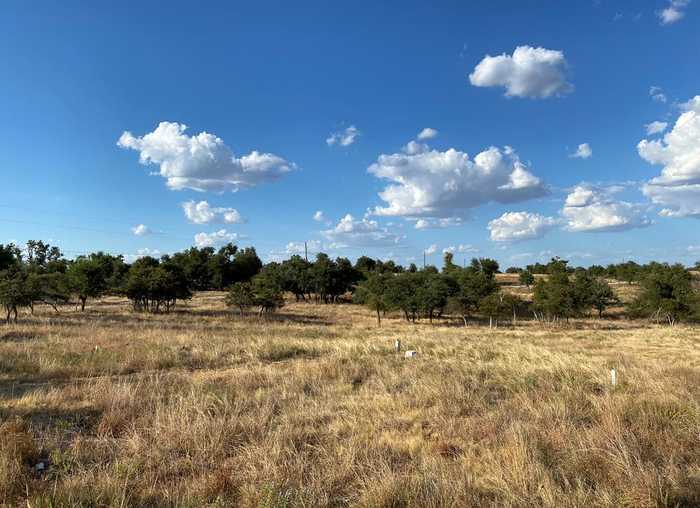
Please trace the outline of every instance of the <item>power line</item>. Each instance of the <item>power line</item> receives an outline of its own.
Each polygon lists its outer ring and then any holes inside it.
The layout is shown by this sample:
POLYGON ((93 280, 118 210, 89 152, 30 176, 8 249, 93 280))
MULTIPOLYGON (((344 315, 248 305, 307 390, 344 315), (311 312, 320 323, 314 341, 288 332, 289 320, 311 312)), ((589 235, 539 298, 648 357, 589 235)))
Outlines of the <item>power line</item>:
MULTIPOLYGON (((0 218, 0 222, 38 226, 42 227, 72 230, 113 235, 133 237, 134 233, 128 233, 124 231, 118 231, 87 227, 70 225, 65 225, 50 224, 34 221, 29 221, 13 219, 0 218)), ((191 241, 189 237, 185 237, 173 235, 160 231, 154 231, 150 235, 160 237, 166 237, 170 238, 191 241)))
MULTIPOLYGON (((0 203, 0 208, 12 209, 52 216, 60 215, 68 217, 76 217, 82 220, 92 220, 102 222, 111 222, 117 224, 123 224, 124 220, 117 220, 107 217, 94 217, 84 214, 67 212, 60 209, 53 209, 29 207, 0 203)), ((128 222, 136 223, 140 223, 141 221, 134 218, 128 222)))

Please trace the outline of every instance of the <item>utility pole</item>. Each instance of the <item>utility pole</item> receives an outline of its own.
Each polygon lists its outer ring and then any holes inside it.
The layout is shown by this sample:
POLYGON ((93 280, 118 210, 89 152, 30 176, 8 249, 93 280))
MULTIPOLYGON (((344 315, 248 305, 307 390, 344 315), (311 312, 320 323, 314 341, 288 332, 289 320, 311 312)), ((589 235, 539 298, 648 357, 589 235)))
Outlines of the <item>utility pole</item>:
POLYGON ((306 241, 304 242, 305 248, 305 259, 307 263, 308 261, 308 252, 307 243, 306 241))
POLYGON ((426 267, 426 253, 424 249, 423 256, 423 269, 427 268, 426 267))

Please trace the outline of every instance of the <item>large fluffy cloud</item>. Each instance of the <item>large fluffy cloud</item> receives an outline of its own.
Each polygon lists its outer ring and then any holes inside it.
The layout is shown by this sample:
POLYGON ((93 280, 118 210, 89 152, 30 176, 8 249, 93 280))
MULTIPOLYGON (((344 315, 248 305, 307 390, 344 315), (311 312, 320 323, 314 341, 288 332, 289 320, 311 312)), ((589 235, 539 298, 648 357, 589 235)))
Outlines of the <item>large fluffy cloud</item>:
POLYGON ((507 212, 495 219, 489 222, 488 227, 490 234, 491 240, 498 242, 514 242, 540 238, 557 224, 557 220, 551 217, 546 217, 536 213, 532 213, 524 212, 507 212))
POLYGON ((671 131, 666 133, 663 138, 651 140, 645 139, 640 142, 637 147, 639 155, 649 163, 663 166, 661 174, 647 182, 643 187, 643 191, 654 203, 663 207, 661 214, 667 216, 689 216, 700 217, 700 95, 682 105, 683 111, 671 131))
POLYGON ((506 91, 506 96, 537 98, 546 98, 551 96, 562 95, 572 91, 573 87, 566 79, 566 71, 567 63, 562 51, 546 49, 541 47, 519 46, 514 51, 512 55, 504 54, 497 56, 486 55, 469 76, 472 85, 482 87, 504 86, 506 91))
POLYGON ((666 185, 657 185, 650 183, 646 183, 642 189, 644 194, 650 198, 652 202, 662 207, 658 215, 666 217, 689 217, 700 218, 700 184, 666 185))
POLYGON ((186 217, 189 222, 195 224, 221 223, 228 224, 240 224, 246 221, 237 210, 233 208, 215 207, 211 207, 207 201, 202 201, 198 202, 192 201, 182 203, 183 210, 186 217))
POLYGON ((335 248, 348 247, 367 247, 390 246, 398 244, 402 238, 400 235, 392 232, 387 228, 380 226, 377 221, 365 217, 361 219, 354 218, 351 214, 347 214, 332 228, 321 232, 324 237, 331 242, 331 246, 335 248))
POLYGON ((613 190, 601 189, 586 185, 577 185, 568 195, 561 213, 566 221, 566 229, 573 232, 619 231, 647 226, 651 223, 644 213, 645 209, 641 205, 613 199, 612 195, 613 190))
POLYGON ((543 196, 548 192, 542 181, 532 174, 510 146, 503 149, 491 147, 470 159, 467 153, 452 148, 445 151, 426 149, 415 153, 397 153, 381 156, 367 170, 376 177, 393 182, 378 194, 387 205, 373 209, 374 214, 384 216, 429 217, 442 217, 459 216, 467 210, 489 202, 511 203, 543 196))
POLYGON ((223 140, 212 134, 205 132, 192 136, 185 135, 186 125, 174 122, 161 122, 155 130, 143 136, 136 136, 127 131, 122 134, 117 143, 119 147, 138 151, 141 164, 154 164, 160 167, 159 173, 166 181, 168 187, 177 190, 188 188, 200 191, 233 191, 276 179, 293 169, 295 165, 274 154, 255 151, 241 157, 236 157, 223 140))
POLYGON ((224 229, 211 233, 202 232, 195 235, 194 238, 195 245, 199 248, 210 247, 215 247, 224 245, 228 243, 233 243, 240 237, 235 233, 231 233, 224 229))

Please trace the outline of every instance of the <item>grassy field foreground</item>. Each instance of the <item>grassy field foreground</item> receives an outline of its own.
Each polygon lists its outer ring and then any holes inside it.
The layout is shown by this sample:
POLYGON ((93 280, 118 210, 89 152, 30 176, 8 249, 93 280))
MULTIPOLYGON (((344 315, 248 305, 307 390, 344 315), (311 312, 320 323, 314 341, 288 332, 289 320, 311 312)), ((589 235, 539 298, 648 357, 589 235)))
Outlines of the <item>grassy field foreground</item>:
POLYGON ((367 309, 348 305, 289 304, 274 319, 238 318, 224 307, 222 294, 205 294, 167 315, 132 314, 126 301, 111 299, 92 304, 85 314, 68 310, 59 316, 44 308, 15 325, 0 325, 0 502, 10 505, 41 506, 481 506, 700 506, 700 332, 690 327, 667 328, 619 320, 578 322, 567 328, 545 328, 527 321, 514 328, 462 327, 447 323, 413 325, 388 317, 379 329, 367 309), (420 355, 409 360, 392 350, 396 337, 420 355), (609 368, 618 370, 619 386, 611 387, 609 368))

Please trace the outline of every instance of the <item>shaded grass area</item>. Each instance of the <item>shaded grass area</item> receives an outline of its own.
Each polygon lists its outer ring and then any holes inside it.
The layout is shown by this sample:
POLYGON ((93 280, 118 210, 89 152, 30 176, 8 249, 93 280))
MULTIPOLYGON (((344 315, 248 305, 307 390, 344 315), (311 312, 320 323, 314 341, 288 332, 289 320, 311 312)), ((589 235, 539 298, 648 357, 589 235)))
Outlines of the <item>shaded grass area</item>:
POLYGON ((530 323, 499 329, 404 323, 390 315, 378 329, 371 315, 359 307, 291 304, 284 311, 297 319, 241 319, 224 311, 222 295, 200 295, 184 310, 168 315, 131 315, 117 301, 99 305, 100 319, 76 314, 57 317, 42 309, 29 321, 0 329, 0 503, 20 506, 542 506, 700 506, 700 336, 694 328, 665 328, 632 323, 574 323, 570 328, 541 328, 530 323), (392 350, 394 338, 420 354, 408 360, 392 350), (618 370, 619 385, 609 385, 609 368, 618 370))

